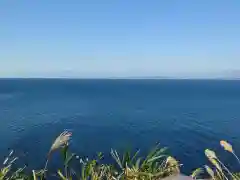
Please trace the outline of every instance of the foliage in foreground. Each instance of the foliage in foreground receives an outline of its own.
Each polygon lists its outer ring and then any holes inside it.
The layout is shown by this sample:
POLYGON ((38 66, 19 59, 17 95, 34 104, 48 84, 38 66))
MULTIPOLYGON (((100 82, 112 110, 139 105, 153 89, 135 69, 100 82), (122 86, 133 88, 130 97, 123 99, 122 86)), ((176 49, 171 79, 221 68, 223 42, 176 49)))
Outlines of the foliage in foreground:
MULTIPOLYGON (((48 154, 45 167, 39 170, 32 170, 31 174, 25 171, 26 167, 15 169, 13 166, 18 158, 13 156, 13 151, 11 151, 7 158, 4 161, 0 173, 0 180, 40 180, 52 179, 53 177, 47 169, 48 162, 51 158, 51 154, 56 150, 60 150, 63 158, 63 169, 59 169, 55 174, 55 178, 65 180, 79 179, 80 180, 152 180, 156 180, 180 174, 180 164, 174 157, 166 155, 166 148, 162 148, 158 145, 148 153, 147 157, 140 157, 139 151, 132 154, 129 151, 120 156, 116 150, 111 150, 111 155, 115 163, 111 164, 104 164, 100 162, 104 159, 103 153, 99 153, 96 159, 91 160, 85 159, 84 160, 69 151, 69 140, 72 134, 67 131, 63 131, 56 139, 52 145, 48 154), (73 159, 78 160, 79 167, 74 169, 72 163, 73 159)), ((193 179, 199 179, 204 172, 209 175, 205 178, 216 180, 230 180, 228 179, 240 180, 240 173, 233 173, 226 167, 212 150, 206 149, 205 154, 211 163, 211 167, 207 165, 197 169, 189 176, 193 179)), ((240 164, 240 160, 236 155, 231 145, 225 141, 220 141, 220 145, 228 152, 232 153, 240 164)))

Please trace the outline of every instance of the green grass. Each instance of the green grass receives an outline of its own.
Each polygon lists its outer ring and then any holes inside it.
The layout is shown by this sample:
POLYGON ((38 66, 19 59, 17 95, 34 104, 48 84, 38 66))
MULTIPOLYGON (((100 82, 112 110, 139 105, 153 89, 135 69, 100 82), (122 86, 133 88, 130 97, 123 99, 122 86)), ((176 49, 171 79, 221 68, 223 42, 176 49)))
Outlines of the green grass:
MULTIPOLYGON (((50 149, 46 161, 46 165, 42 169, 36 170, 32 170, 31 173, 26 171, 25 167, 15 169, 13 167, 17 160, 12 150, 3 163, 0 173, 0 180, 18 180, 22 179, 31 180, 39 180, 52 179, 53 175, 59 179, 66 180, 76 179, 83 180, 155 180, 162 179, 166 177, 178 175, 181 169, 180 164, 174 157, 168 155, 165 148, 161 148, 159 144, 149 152, 147 156, 143 157, 140 156, 139 151, 132 153, 127 151, 121 155, 115 150, 111 150, 110 154, 115 162, 111 164, 102 163, 104 156, 102 153, 98 153, 95 159, 90 160, 86 159, 82 159, 77 155, 71 152, 68 142, 72 133, 65 131, 56 138, 56 139, 50 149), (56 172, 48 172, 48 162, 51 161, 51 154, 56 152, 55 151, 61 152, 62 158, 63 168, 59 168, 56 172), (77 167, 72 165, 73 160, 78 162, 77 167)), ((205 151, 206 157, 209 159, 210 165, 205 165, 201 168, 196 169, 190 176, 194 179, 204 178, 216 180, 224 180, 233 179, 240 180, 240 173, 233 173, 226 167, 212 150, 206 149, 205 151)), ((239 160, 230 144, 225 141, 221 141, 220 144, 227 152, 232 153, 236 159, 239 164, 239 160)))

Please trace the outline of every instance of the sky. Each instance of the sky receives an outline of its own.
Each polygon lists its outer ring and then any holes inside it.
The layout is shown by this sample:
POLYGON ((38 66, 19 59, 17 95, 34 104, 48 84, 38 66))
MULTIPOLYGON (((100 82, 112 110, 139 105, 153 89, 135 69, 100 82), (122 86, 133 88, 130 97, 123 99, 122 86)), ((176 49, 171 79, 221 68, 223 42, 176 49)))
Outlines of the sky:
POLYGON ((151 0, 73 0, 69 1, 63 0, 43 0, 39 1, 25 0, 18 1, 14 0, 1 0, 0 5, 0 77, 87 77, 91 78, 106 77, 139 77, 162 76, 196 76, 200 75, 209 76, 220 73, 240 70, 240 0, 151 0))

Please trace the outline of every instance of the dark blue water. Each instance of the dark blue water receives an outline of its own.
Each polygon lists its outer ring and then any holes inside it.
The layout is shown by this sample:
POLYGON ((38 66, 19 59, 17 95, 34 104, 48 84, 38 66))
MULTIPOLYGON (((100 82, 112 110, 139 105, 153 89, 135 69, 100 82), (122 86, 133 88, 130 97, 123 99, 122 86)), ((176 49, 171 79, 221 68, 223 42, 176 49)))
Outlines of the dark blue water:
MULTIPOLYGON (((224 139, 230 141, 234 146, 236 153, 240 154, 240 133, 239 129, 240 119, 240 81, 200 80, 81 80, 13 79, 1 79, 0 84, 0 153, 4 156, 9 148, 14 148, 20 157, 33 168, 43 166, 45 158, 53 139, 64 129, 69 129, 73 131, 73 137, 70 148, 81 156, 87 156, 91 157, 99 151, 109 153, 111 147, 121 151, 126 148, 136 149, 140 148, 143 154, 158 142, 170 148, 170 153, 184 164, 183 171, 187 172, 206 163, 206 159, 203 152, 206 147, 216 150, 222 157, 224 161, 230 162, 234 161, 230 155, 224 153, 219 146, 219 140, 224 139)), ((58 162, 53 160, 49 166, 55 166, 58 162)))

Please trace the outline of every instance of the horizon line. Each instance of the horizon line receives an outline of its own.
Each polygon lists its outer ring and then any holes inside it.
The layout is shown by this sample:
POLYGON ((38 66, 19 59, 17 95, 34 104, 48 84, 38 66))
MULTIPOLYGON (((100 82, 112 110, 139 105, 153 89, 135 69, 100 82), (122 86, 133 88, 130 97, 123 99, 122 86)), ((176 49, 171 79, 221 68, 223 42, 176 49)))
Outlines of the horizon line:
POLYGON ((63 80, 240 80, 240 78, 215 77, 209 77, 205 78, 197 77, 156 77, 152 76, 154 77, 0 77, 0 80, 4 80, 25 79, 31 79, 42 80, 47 79, 52 80, 50 79, 63 80))

